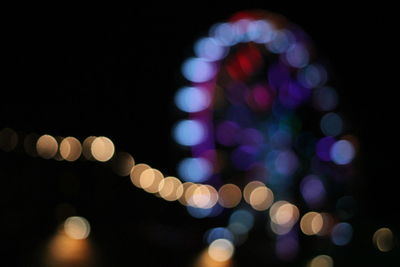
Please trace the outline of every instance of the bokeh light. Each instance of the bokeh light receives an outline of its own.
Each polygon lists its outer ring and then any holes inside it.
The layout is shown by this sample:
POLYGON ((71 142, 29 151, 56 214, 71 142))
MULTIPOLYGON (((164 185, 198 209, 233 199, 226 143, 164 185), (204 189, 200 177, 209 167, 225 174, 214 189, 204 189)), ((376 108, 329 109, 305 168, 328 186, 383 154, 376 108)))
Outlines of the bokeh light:
POLYGON ((180 89, 179 89, 175 96, 175 102, 177 107, 181 110, 186 112, 190 112, 192 113, 201 111, 205 109, 209 106, 210 102, 210 97, 206 91, 201 89, 202 88, 194 87, 184 87, 180 89))
POLYGON ((66 219, 64 223, 64 230, 67 236, 74 239, 85 239, 89 236, 90 232, 90 225, 88 221, 85 218, 77 216, 73 216, 66 219))
POLYGON ((216 261, 221 262, 228 261, 233 255, 234 251, 234 247, 231 241, 222 238, 220 239, 215 240, 209 245, 208 252, 209 256, 216 261))
POLYGON ((178 165, 178 173, 180 178, 186 181, 195 182, 203 182, 207 180, 212 171, 212 167, 211 165, 206 159, 202 158, 186 158, 181 161, 178 165))
POLYGON ((93 156, 91 148, 92 146, 93 141, 96 139, 96 136, 89 136, 83 141, 82 148, 82 153, 87 160, 95 160, 93 156))
POLYGON ((130 154, 126 152, 119 152, 117 153, 116 153, 112 160, 112 167, 115 173, 119 175, 120 176, 129 176, 133 167, 134 167, 135 163, 135 161, 131 154, 130 154))
POLYGON ((333 260, 330 256, 326 255, 319 255, 314 258, 309 262, 308 267, 334 267, 333 260))
POLYGON ((159 170, 151 168, 150 168, 143 170, 143 171, 140 175, 139 181, 140 187, 141 188, 150 193, 157 193, 159 190, 159 185, 163 178, 164 178, 163 175, 159 170))
POLYGON ((302 232, 307 235, 315 235, 319 233, 323 227, 324 222, 323 219, 322 215, 316 212, 309 212, 305 214, 304 214, 300 222, 300 227, 302 232))
POLYGON ((332 242, 336 245, 341 246, 347 245, 351 240, 353 235, 353 230, 352 226, 349 223, 343 222, 335 225, 332 230, 331 235, 332 242))
POLYGON ((372 237, 373 243, 377 248, 378 249, 383 252, 386 252, 391 251, 394 245, 394 239, 392 231, 388 228, 379 228, 373 235, 373 239, 372 237))
POLYGON ((263 211, 269 208, 273 202, 274 198, 273 193, 270 189, 265 186, 261 186, 256 188, 251 192, 250 197, 250 204, 252 208, 259 211, 263 211))
POLYGON ((159 185, 158 191, 161 197, 166 200, 169 201, 174 201, 180 198, 181 197, 183 193, 183 189, 180 190, 182 184, 180 180, 175 177, 167 177, 160 182, 159 185))
POLYGON ((219 201, 220 205, 226 208, 232 208, 236 206, 240 203, 242 196, 242 195, 241 191, 239 187, 233 184, 226 184, 222 186, 221 186, 218 192, 219 194, 219 201))
POLYGON ((42 135, 37 141, 36 145, 36 149, 38 153, 39 156, 46 159, 50 159, 54 157, 57 153, 58 149, 58 143, 57 141, 53 136, 49 135, 42 135))
POLYGON ((9 152, 13 150, 17 145, 18 141, 18 137, 17 133, 13 130, 9 128, 5 128, 0 131, 0 149, 6 152, 9 152))
POLYGON ((114 144, 113 143, 109 138, 102 136, 103 137, 98 137, 94 139, 91 145, 91 152, 94 158, 99 161, 101 162, 105 162, 109 160, 113 157, 115 150, 114 144))
POLYGON ((332 159, 332 161, 339 165, 345 165, 350 163, 353 159, 355 155, 355 150, 353 144, 346 140, 340 140, 336 142, 335 142, 331 148, 330 153, 330 155, 332 159))
POLYGON ((182 68, 182 73, 185 78, 190 81, 196 83, 200 83, 208 81, 212 79, 216 73, 216 69, 214 65, 206 60, 202 58, 190 58, 183 63, 182 68))
POLYGON ((198 144, 202 142, 204 139, 206 135, 206 131, 203 126, 199 121, 193 120, 182 120, 174 127, 173 134, 176 141, 178 143, 185 146, 193 146, 198 144))
POLYGON ((82 151, 82 147, 81 144, 78 139, 77 139, 73 137, 66 137, 61 141, 59 150, 62 157, 64 159, 68 161, 74 161, 78 159, 81 155, 82 151))
POLYGON ((131 169, 130 176, 130 178, 132 182, 136 187, 141 188, 140 180, 141 178, 142 173, 146 170, 151 168, 150 166, 146 164, 141 163, 136 165, 131 169))

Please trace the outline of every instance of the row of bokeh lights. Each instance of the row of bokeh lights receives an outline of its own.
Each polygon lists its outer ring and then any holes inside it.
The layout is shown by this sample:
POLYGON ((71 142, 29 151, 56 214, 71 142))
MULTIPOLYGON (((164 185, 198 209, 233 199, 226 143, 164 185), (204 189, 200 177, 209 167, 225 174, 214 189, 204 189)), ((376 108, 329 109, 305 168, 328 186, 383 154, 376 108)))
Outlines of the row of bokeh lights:
MULTIPOLYGON (((135 186, 155 195, 168 201, 178 201, 187 207, 190 214, 197 218, 217 215, 222 212, 223 208, 233 208, 238 206, 243 199, 256 211, 264 211, 269 209, 270 219, 268 223, 271 231, 279 236, 283 236, 291 231, 294 225, 299 222, 301 231, 306 235, 330 236, 333 243, 339 246, 347 245, 351 240, 353 231, 351 225, 345 222, 337 223, 331 214, 312 211, 300 216, 300 212, 296 205, 285 201, 274 201, 274 194, 265 184, 259 181, 249 182, 242 190, 234 184, 225 184, 217 190, 211 185, 200 184, 189 182, 182 183, 178 178, 170 176, 164 177, 162 173, 146 164, 136 164, 132 156, 126 152, 115 153, 114 143, 108 137, 88 137, 81 143, 77 138, 71 137, 64 138, 47 135, 38 136, 33 134, 27 134, 23 142, 26 152, 31 155, 38 155, 43 158, 48 159, 52 158, 60 160, 74 161, 79 159, 81 155, 88 160, 96 160, 102 162, 111 161, 113 169, 120 176, 130 176, 132 182, 135 186)), ((230 214, 228 226, 214 228, 205 233, 205 239, 209 246, 209 256, 217 261, 221 259, 214 250, 221 250, 228 249, 233 251, 227 242, 237 246, 245 241, 254 224, 254 212, 242 206, 230 214)), ((77 239, 84 239, 89 235, 90 229, 86 220, 76 218, 71 221, 66 221, 66 233, 71 237, 77 239)), ((393 235, 388 227, 375 233, 373 239, 378 249, 382 251, 389 251, 393 246, 393 235)), ((0 131, 0 149, 7 151, 12 151, 18 143, 18 134, 8 127, 0 131)), ((298 245, 296 239, 278 238, 277 254, 286 257, 296 251, 289 251, 292 249, 296 250, 298 245)), ((224 255, 231 255, 227 252, 220 252, 224 255)))

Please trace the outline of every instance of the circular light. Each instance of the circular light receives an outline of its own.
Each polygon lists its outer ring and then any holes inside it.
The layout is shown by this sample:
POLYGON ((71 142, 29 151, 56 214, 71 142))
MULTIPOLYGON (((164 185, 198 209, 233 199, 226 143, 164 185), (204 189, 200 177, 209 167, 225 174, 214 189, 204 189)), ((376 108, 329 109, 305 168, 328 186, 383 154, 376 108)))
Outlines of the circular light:
POLYGON ((182 184, 180 180, 175 177, 167 177, 161 181, 159 185, 159 193, 162 198, 168 201, 174 201, 180 198, 183 193, 183 190, 179 190, 179 189, 182 184))
POLYGON ((60 153, 62 157, 63 158, 68 161, 76 161, 80 156, 82 152, 82 148, 81 144, 78 139, 77 139, 73 137, 66 137, 61 141, 60 146, 60 153))
POLYGON ((259 181, 251 181, 245 186, 243 192, 243 196, 245 200, 248 204, 251 204, 251 200, 250 198, 251 194, 255 189, 259 187, 263 187, 265 186, 264 183, 263 183, 259 181))
POLYGON ((332 159, 332 161, 339 165, 343 165, 348 164, 352 161, 355 155, 355 151, 354 147, 351 142, 350 142, 346 140, 339 140, 333 144, 331 148, 330 155, 332 159))
POLYGON ((248 35, 250 40, 256 43, 261 43, 265 44, 269 42, 273 39, 274 31, 273 26, 268 22, 264 20, 258 20, 254 21, 251 21, 248 26, 248 35))
POLYGON ((186 158, 179 163, 178 168, 178 173, 180 177, 181 178, 186 181, 197 182, 202 182, 208 179, 208 178, 212 171, 212 167, 210 163, 205 159, 201 158, 186 158))
POLYGON ((210 244, 208 250, 209 256, 214 260, 219 262, 223 262, 229 260, 232 256, 234 252, 234 247, 230 240, 224 239, 217 239, 210 244))
POLYGON ((333 267, 333 261, 331 257, 327 255, 319 255, 311 260, 309 264, 309 267, 333 267))
POLYGON ((139 180, 140 187, 146 191, 146 192, 153 193, 157 193, 159 189, 159 185, 163 178, 163 177, 162 173, 158 170, 157 169, 149 168, 150 169, 145 169, 141 174, 139 180))
POLYGON ((215 75, 216 71, 215 66, 211 63, 201 58, 190 58, 185 61, 182 66, 182 73, 185 78, 190 81, 195 83, 199 83, 206 82, 212 79, 215 75))
POLYGON ((336 136, 342 133, 343 127, 343 123, 342 118, 337 114, 332 112, 326 114, 321 118, 320 125, 322 132, 327 136, 336 136))
POLYGON ((66 219, 64 223, 64 230, 67 235, 68 236, 73 239, 85 239, 89 236, 90 232, 90 225, 88 221, 84 218, 82 217, 74 216, 66 219))
POLYGON ((196 87, 185 87, 180 89, 177 93, 175 97, 175 102, 178 108, 183 111, 192 113, 201 111, 205 109, 209 106, 210 100, 210 98, 207 92, 203 89, 196 87))
POLYGON ((303 233, 307 235, 314 235, 318 234, 321 230, 323 226, 323 219, 322 215, 316 212, 307 212, 302 218, 300 222, 300 227, 303 233))
POLYGON ((233 227, 237 230, 241 231, 237 233, 239 234, 243 234, 247 232, 253 227, 254 223, 254 217, 249 211, 241 209, 234 211, 231 215, 229 221, 229 228, 233 231, 231 227, 233 225, 239 225, 242 227, 233 227))
POLYGON ((113 159, 112 163, 112 167, 115 173, 121 176, 126 176, 130 175, 131 171, 135 164, 134 158, 128 153, 126 152, 118 152, 114 158, 113 159))
POLYGON ((304 67, 308 64, 309 60, 309 53, 305 47, 303 45, 299 44, 295 44, 291 46, 290 47, 286 53, 286 59, 291 66, 298 68, 304 67))
POLYGON ((175 139, 178 144, 186 146, 192 146, 200 144, 204 139, 206 134, 204 127, 199 121, 193 120, 181 120, 175 127, 173 133, 175 139))
POLYGON ((232 242, 234 238, 233 235, 229 229, 222 227, 216 227, 218 228, 213 228, 206 232, 206 240, 208 244, 209 244, 218 239, 226 239, 232 242))
POLYGON ((225 47, 220 44, 215 38, 207 37, 201 39, 197 41, 194 47, 195 52, 198 57, 203 59, 207 61, 216 61, 221 59, 225 57, 226 53, 227 52, 225 47))
POLYGON ((109 138, 105 137, 98 137, 93 140, 93 141, 91 145, 91 153, 96 160, 103 162, 105 162, 111 159, 114 154, 115 149, 113 143, 109 138))
POLYGON ((376 247, 381 251, 383 252, 387 252, 391 250, 393 247, 394 242, 393 238, 393 234, 391 230, 388 228, 380 228, 374 233, 373 238, 373 242, 376 247))
POLYGON ((231 46, 237 43, 237 37, 235 29, 231 23, 220 23, 222 24, 217 24, 212 27, 210 31, 210 35, 214 37, 216 41, 225 46, 231 46))
POLYGON ((87 160, 94 160, 92 153, 91 148, 93 141, 97 138, 94 136, 88 136, 84 141, 82 147, 82 153, 87 160))
POLYGON ((274 197, 273 193, 270 189, 265 186, 261 186, 256 188, 251 192, 250 197, 250 204, 252 208, 259 211, 263 211, 269 208, 273 202, 274 197))
POLYGON ((241 191, 239 187, 233 184, 224 184, 219 190, 219 201, 220 205, 226 208, 232 208, 238 205, 241 200, 242 196, 242 195, 241 191))
POLYGON ((342 246, 346 245, 351 241, 353 233, 353 230, 350 224, 348 223, 342 222, 344 223, 339 223, 334 226, 331 233, 331 237, 332 241, 335 245, 342 246))
POLYGON ((47 135, 42 135, 37 141, 36 145, 36 149, 39 155, 43 158, 48 159, 52 158, 57 154, 58 148, 58 144, 56 140, 53 136, 47 135))
POLYGON ((301 85, 307 88, 314 88, 323 84, 326 82, 327 76, 326 70, 320 65, 318 64, 313 64, 307 66, 299 71, 298 75, 298 79, 301 85))
POLYGON ((142 173, 146 170, 151 168, 149 165, 141 163, 134 166, 131 170, 130 174, 130 178, 132 182, 136 187, 141 188, 140 179, 142 173))
POLYGON ((0 149, 6 152, 9 152, 13 150, 16 146, 18 142, 18 137, 17 133, 13 130, 9 128, 5 128, 0 131, 0 149))

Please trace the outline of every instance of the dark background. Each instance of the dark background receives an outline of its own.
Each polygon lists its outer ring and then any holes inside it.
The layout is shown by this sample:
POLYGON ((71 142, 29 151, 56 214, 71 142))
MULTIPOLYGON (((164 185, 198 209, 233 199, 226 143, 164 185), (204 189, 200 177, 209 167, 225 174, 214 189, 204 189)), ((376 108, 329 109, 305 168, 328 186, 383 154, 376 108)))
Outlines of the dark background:
MULTIPOLYGON (((169 175, 175 175, 175 165, 179 159, 177 149, 170 136, 171 126, 179 115, 173 104, 173 95, 176 89, 186 84, 179 71, 184 58, 193 55, 192 46, 196 39, 205 35, 212 24, 228 19, 232 13, 245 9, 264 9, 281 14, 304 29, 313 39, 319 54, 331 63, 331 83, 339 92, 341 109, 351 123, 350 131, 359 137, 361 144, 353 191, 359 205, 357 215, 352 221, 355 233, 352 243, 346 247, 327 248, 334 254, 335 266, 396 266, 395 261, 399 261, 399 246, 389 253, 382 253, 373 247, 371 240, 373 232, 382 226, 390 227, 398 238, 400 229, 397 182, 399 178, 398 169, 398 75, 399 53, 395 7, 371 4, 360 6, 333 5, 325 2, 315 5, 248 1, 241 5, 194 2, 174 7, 150 3, 127 6, 91 5, 48 5, 16 6, 5 8, 1 33, 2 37, 0 108, 0 128, 8 127, 21 132, 66 136, 73 135, 81 140, 90 135, 108 135, 115 143, 116 147, 131 153, 137 162, 147 163, 169 175)), ((106 166, 92 162, 68 163, 29 157, 18 150, 11 153, 0 152, 0 233, 2 261, 8 266, 37 266, 41 251, 58 226, 56 207, 61 203, 68 203, 75 207, 78 214, 87 218, 92 226, 91 239, 100 259, 99 266, 135 266, 143 259, 149 260, 147 266, 189 266, 204 246, 202 236, 205 230, 225 223, 226 217, 214 219, 193 219, 178 203, 167 203, 132 186, 128 178, 118 177, 106 166)), ((238 248, 235 258, 237 266, 292 266, 288 263, 279 263, 267 251, 264 227, 254 229, 247 244, 238 248)), ((302 248, 293 266, 298 266, 324 250, 316 244, 302 248)))

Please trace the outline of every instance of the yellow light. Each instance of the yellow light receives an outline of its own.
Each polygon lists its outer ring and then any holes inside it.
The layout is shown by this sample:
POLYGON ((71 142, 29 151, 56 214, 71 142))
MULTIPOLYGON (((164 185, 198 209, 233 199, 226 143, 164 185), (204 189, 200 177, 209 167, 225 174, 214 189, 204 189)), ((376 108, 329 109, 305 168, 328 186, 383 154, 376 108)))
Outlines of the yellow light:
POLYGON ((105 162, 111 159, 114 154, 115 148, 113 143, 109 138, 105 137, 98 137, 93 140, 93 141, 91 145, 91 153, 94 158, 99 161, 104 162, 105 162))
POLYGON ((381 251, 383 252, 387 252, 391 250, 393 247, 393 235, 392 231, 388 228, 380 228, 374 233, 373 238, 373 242, 376 247, 381 251))
POLYGON ((141 173, 139 181, 140 187, 144 189, 146 192, 153 193, 157 193, 159 189, 159 185, 163 178, 163 177, 162 173, 158 170, 156 169, 150 168, 145 170, 141 173))
POLYGON ((36 145, 36 149, 38 153, 38 155, 42 157, 43 158, 48 159, 52 158, 57 154, 58 148, 58 144, 56 140, 53 136, 47 135, 43 135, 37 140, 36 145))
POLYGON ((186 193, 188 189, 189 188, 194 184, 191 182, 186 182, 179 186, 179 187, 177 191, 177 196, 179 191, 180 195, 180 198, 179 196, 178 200, 182 205, 188 205, 187 199, 186 197, 186 193))
POLYGON ((269 208, 273 202, 274 198, 273 192, 268 188, 265 186, 260 186, 258 187, 257 187, 251 192, 250 197, 250 204, 254 210, 262 211, 265 210, 269 208))
POLYGON ((114 158, 113 159, 112 163, 112 167, 115 173, 121 176, 129 176, 133 167, 134 167, 135 163, 134 159, 129 153, 125 152, 118 152, 114 158))
POLYGON ((316 212, 307 212, 301 219, 300 223, 300 227, 303 233, 307 235, 315 235, 319 233, 323 227, 323 219, 322 215, 316 212))
POLYGON ((333 260, 330 256, 326 255, 319 255, 312 259, 309 264, 309 267, 333 267, 333 260))
POLYGON ((5 128, 0 131, 0 149, 6 152, 9 152, 13 150, 16 146, 18 142, 18 137, 17 133, 13 130, 9 128, 5 128))
POLYGON ((224 262, 230 260, 234 252, 234 247, 232 243, 229 240, 225 239, 218 239, 214 241, 209 245, 208 252, 209 256, 214 260, 218 262, 224 262))
POLYGON ((187 191, 189 192, 187 197, 188 201, 189 204, 194 207, 206 209, 211 208, 217 203, 218 199, 218 194, 215 188, 209 185, 197 185, 191 187, 195 189, 193 190, 187 191))
POLYGON ((132 182, 136 187, 141 188, 140 181, 140 179, 142 172, 146 170, 151 168, 149 165, 142 163, 135 165, 132 169, 130 173, 130 178, 132 182))
POLYGON ((38 155, 36 148, 36 144, 39 137, 37 134, 31 133, 26 136, 24 140, 24 148, 26 152, 29 156, 35 157, 39 156, 38 155))
POLYGON ((82 148, 81 144, 79 140, 73 137, 66 137, 61 141, 60 146, 60 153, 62 157, 63 158, 68 161, 76 161, 80 156, 82 152, 82 148))
POLYGON ((243 191, 243 197, 248 204, 250 204, 251 203, 250 198, 250 196, 254 189, 261 186, 265 186, 264 183, 263 183, 259 181, 251 181, 253 182, 249 182, 245 187, 243 191))
POLYGON ((159 193, 162 198, 168 201, 174 201, 180 198, 183 193, 183 189, 178 192, 178 190, 182 184, 180 180, 175 177, 169 176, 171 177, 167 177, 160 182, 159 187, 159 193))
POLYGON ((296 222, 298 220, 299 214, 298 208, 294 205, 286 201, 278 201, 273 204, 270 209, 270 217, 271 219, 274 223, 285 227, 285 228, 292 227, 296 222))
POLYGON ((90 232, 90 227, 89 223, 85 218, 77 216, 74 216, 67 218, 64 224, 64 230, 67 236, 71 237, 70 238, 79 240, 81 239, 85 239, 89 236, 90 232))
POLYGON ((91 149, 93 141, 96 139, 96 136, 88 136, 84 141, 82 147, 82 153, 87 160, 94 160, 91 149))
POLYGON ((218 192, 219 194, 219 201, 220 205, 226 208, 232 208, 236 206, 240 203, 242 196, 242 195, 241 191, 239 187, 233 184, 226 184, 222 186, 221 186, 218 192))

